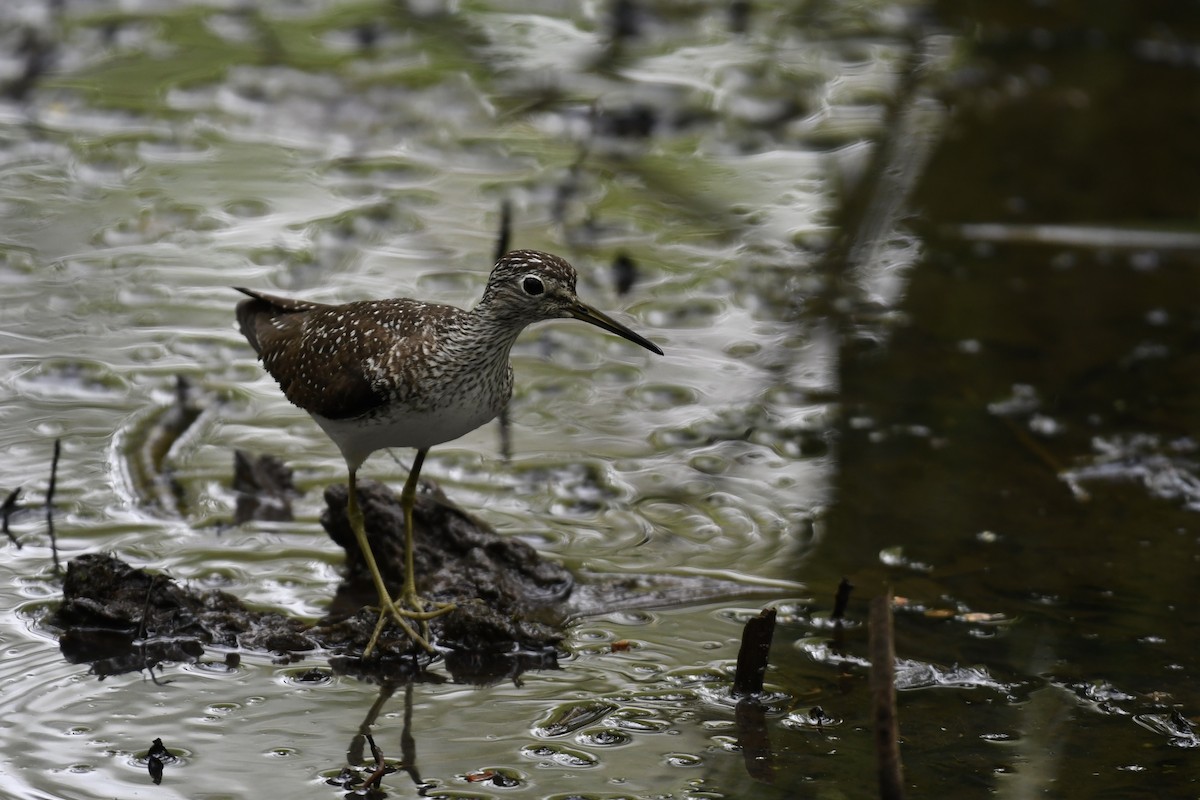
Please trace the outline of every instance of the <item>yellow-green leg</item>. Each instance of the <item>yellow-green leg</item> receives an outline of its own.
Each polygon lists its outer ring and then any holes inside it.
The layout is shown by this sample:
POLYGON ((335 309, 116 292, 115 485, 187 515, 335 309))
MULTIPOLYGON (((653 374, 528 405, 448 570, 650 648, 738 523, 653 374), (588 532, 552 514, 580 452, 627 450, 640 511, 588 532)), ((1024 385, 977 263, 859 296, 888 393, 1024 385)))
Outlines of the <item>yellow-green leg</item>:
MULTIPOLYGON (((350 469, 349 473, 348 488, 347 517, 362 554, 374 581, 380 603, 380 616, 372 636, 363 652, 363 658, 368 657, 374 649, 381 631, 388 618, 393 618, 411 639, 427 650, 433 653, 433 648, 424 637, 418 634, 408 622, 406 618, 412 616, 394 605, 375 560, 367 537, 362 513, 357 500, 356 477, 356 470, 350 469)), ((411 554, 408 563, 411 565, 411 554)))
POLYGON ((414 532, 413 513, 419 476, 428 448, 418 450, 407 480, 401 494, 401 502, 405 523, 405 580, 401 595, 394 602, 390 597, 367 540, 362 515, 357 502, 355 469, 349 472, 349 497, 347 512, 361 550, 373 577, 380 600, 380 615, 374 631, 363 654, 364 659, 371 653, 389 617, 394 619, 412 640, 429 652, 435 652, 428 640, 428 620, 454 610, 454 604, 438 603, 433 611, 425 611, 425 603, 416 591, 414 560, 414 532), (421 629, 419 635, 409 623, 409 619, 418 621, 421 629))
POLYGON ((419 475, 429 448, 418 450, 409 474, 401 494, 401 502, 405 523, 406 546, 405 559, 405 581, 401 596, 395 601, 398 606, 402 604, 418 613, 405 613, 409 617, 420 621, 423 636, 428 636, 428 620, 452 611, 455 606, 451 603, 436 603, 433 611, 425 611, 425 602, 416 591, 414 560, 414 527, 413 516, 419 475))

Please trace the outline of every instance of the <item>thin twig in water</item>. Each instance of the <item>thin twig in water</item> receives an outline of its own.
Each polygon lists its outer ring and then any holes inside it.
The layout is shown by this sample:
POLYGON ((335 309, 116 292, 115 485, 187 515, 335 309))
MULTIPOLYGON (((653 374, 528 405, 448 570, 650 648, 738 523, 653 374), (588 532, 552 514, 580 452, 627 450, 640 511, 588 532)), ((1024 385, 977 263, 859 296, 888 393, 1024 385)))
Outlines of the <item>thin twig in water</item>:
MULTIPOLYGON (((508 252, 511 244, 512 222, 512 202, 507 198, 502 201, 500 209, 500 221, 494 254, 496 262, 508 252)), ((508 462, 511 457, 511 427, 507 403, 498 416, 499 430, 499 448, 502 460, 508 462)))
POLYGON ((511 240, 512 218, 512 205, 510 200, 506 198, 502 202, 500 208, 500 220, 495 251, 494 252, 496 262, 509 251, 511 240))
POLYGON ((156 574, 152 576, 147 590, 138 630, 137 638, 142 662, 154 684, 160 686, 165 685, 171 681, 159 681, 153 672, 157 662, 152 661, 147 655, 147 646, 146 637, 147 633, 146 622, 149 615, 153 589, 160 575, 156 574))
POLYGON ((869 648, 871 665, 869 680, 876 754, 877 774, 880 800, 903 800, 902 764, 899 749, 895 681, 895 652, 892 622, 892 597, 890 592, 872 599, 869 612, 869 648))
POLYGON ((58 554, 53 519, 53 500, 56 488, 57 472, 61 449, 61 439, 56 438, 54 446, 49 484, 46 497, 46 517, 51 546, 55 573, 60 573, 62 569, 58 554))
MULTIPOLYGON (((157 686, 165 686, 173 681, 161 681, 155 676, 154 672, 155 664, 146 663, 146 669, 153 683, 157 686)), ((143 643, 143 658, 145 658, 144 647, 145 647, 143 643)))
POLYGON ((137 639, 144 639, 146 635, 146 620, 149 614, 153 588, 154 588, 159 576, 156 574, 151 576, 151 580, 148 586, 145 598, 137 635, 137 639))

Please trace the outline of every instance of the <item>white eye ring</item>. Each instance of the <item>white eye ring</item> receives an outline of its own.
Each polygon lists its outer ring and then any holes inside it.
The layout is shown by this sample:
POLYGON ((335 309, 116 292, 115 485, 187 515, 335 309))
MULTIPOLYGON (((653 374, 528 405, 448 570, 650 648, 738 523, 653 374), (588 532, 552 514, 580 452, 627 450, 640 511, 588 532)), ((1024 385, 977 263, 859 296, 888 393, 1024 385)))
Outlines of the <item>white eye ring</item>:
POLYGON ((526 275, 522 280, 521 285, 526 294, 533 296, 542 295, 546 289, 544 283, 539 277, 532 275, 526 275))

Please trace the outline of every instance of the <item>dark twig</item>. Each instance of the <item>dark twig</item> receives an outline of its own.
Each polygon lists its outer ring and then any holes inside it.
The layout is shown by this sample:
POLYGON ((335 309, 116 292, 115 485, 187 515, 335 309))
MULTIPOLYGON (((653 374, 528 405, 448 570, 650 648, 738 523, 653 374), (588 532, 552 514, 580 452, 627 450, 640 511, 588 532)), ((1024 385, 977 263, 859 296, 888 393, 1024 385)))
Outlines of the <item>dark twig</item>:
POLYGON ((733 685, 733 697, 739 697, 761 693, 776 620, 776 609, 768 608, 747 622, 744 628, 733 685))
MULTIPOLYGON (((512 222, 512 205, 510 200, 506 198, 501 204, 500 213, 500 222, 495 251, 495 260, 497 261, 508 252, 511 244, 512 222)), ((502 460, 508 462, 511 458, 511 421, 507 403, 498 416, 499 432, 499 449, 502 460)))
POLYGON ((150 612, 152 593, 159 577, 156 573, 151 579, 147 589, 142 612, 139 622, 137 637, 139 639, 145 639, 147 632, 146 622, 150 612))
POLYGON ((10 529, 10 517, 15 511, 21 488, 17 487, 10 492, 0 506, 0 521, 2 524, 3 532, 19 550, 22 546, 10 529))
POLYGON ((742 750, 746 769, 752 779, 769 784, 775 782, 770 740, 766 724, 766 710, 760 699, 776 618, 776 609, 768 608, 747 622, 744 628, 733 685, 733 697, 738 698, 735 715, 738 732, 738 743, 742 750))
POLYGON ((46 510, 46 518, 52 552, 55 573, 61 573, 62 569, 58 554, 53 519, 53 500, 56 489, 57 473, 61 449, 61 439, 55 439, 49 484, 47 491, 45 506, 46 510))
POLYGON ((511 243, 512 215, 512 205, 510 200, 506 198, 502 201, 500 209, 500 222, 497 239, 496 247, 494 253, 494 260, 497 261, 509 251, 511 243))
POLYGON ((837 588, 833 610, 831 615, 832 619, 840 621, 844 618, 845 613, 853 587, 847 578, 843 577, 839 583, 837 588))
POLYGON ((154 663, 150 663, 149 659, 144 655, 145 651, 145 648, 143 644, 143 659, 146 666, 147 672, 153 683, 157 686, 165 686, 173 681, 163 680, 161 681, 155 676, 154 671, 156 664, 154 663))
POLYGON ((892 621, 892 598, 889 592, 871 600, 869 616, 870 684, 878 782, 881 800, 901 800, 903 796, 902 767, 899 749, 895 685, 895 654, 892 621))
POLYGON ((158 662, 149 656, 146 639, 147 633, 146 622, 150 614, 151 608, 152 592, 159 578, 159 574, 155 574, 151 578, 146 594, 137 635, 138 646, 143 665, 146 669, 154 685, 163 686, 172 681, 161 681, 153 674, 158 662))

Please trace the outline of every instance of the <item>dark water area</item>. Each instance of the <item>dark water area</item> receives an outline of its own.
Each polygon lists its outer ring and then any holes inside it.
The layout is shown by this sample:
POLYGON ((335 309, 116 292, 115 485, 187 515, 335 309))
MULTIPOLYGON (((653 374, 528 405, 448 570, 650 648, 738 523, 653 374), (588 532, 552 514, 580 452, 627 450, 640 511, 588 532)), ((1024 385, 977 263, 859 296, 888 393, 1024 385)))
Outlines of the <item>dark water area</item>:
POLYGON ((954 724, 923 725, 915 696, 901 698, 910 776, 930 794, 1023 796, 1088 797, 1185 797, 1196 793, 1196 637, 1200 616, 1194 601, 1200 569, 1196 467, 1200 416, 1198 198, 1191 176, 1200 166, 1200 87, 1194 58, 1200 15, 1177 4, 945 4, 938 16, 960 28, 968 55, 938 95, 947 106, 947 122, 907 203, 923 245, 887 342, 848 347, 838 365, 844 416, 838 438, 839 466, 822 554, 869 592, 884 586, 926 608, 1002 615, 1003 624, 966 625, 956 637, 941 614, 898 613, 899 656, 958 640, 939 656, 945 664, 980 665, 1009 687, 1011 702, 999 713, 992 700, 964 695, 954 724), (1177 709, 1188 722, 1153 744, 1145 736, 1177 709), (890 558, 865 571, 854 564, 890 548, 890 558))
MULTIPOLYGON (((224 7, 196 4, 26 3, 0 10, 4 101, 0 106, 0 452, 0 494, 23 487, 1 573, 0 795, 20 798, 345 796, 376 764, 360 733, 371 729, 392 769, 381 784, 389 797, 875 798, 868 684, 867 601, 894 592, 900 748, 910 797, 1196 797, 1200 791, 1200 614, 1194 602, 1200 577, 1200 200, 1200 7, 1189 3, 985 2, 702 5, 620 4, 564 9, 518 2, 446 6, 311 1, 224 7), (55 506, 63 558, 107 552, 195 587, 231 592, 252 606, 314 620, 326 610, 343 563, 319 525, 324 487, 345 480, 344 465, 313 423, 283 401, 233 327, 234 284, 331 301, 402 294, 468 306, 478 298, 505 201, 513 212, 513 245, 562 253, 581 269, 580 294, 661 344, 667 356, 652 362, 569 322, 531 329, 517 346, 510 461, 491 426, 433 451, 425 471, 453 501, 581 575, 733 581, 744 593, 596 610, 571 624, 558 667, 483 686, 459 684, 440 666, 404 687, 332 673, 322 652, 290 660, 238 648, 103 680, 64 659, 48 617, 61 595, 41 511, 53 440, 64 442, 55 506), (231 525, 233 450, 279 455, 296 473, 295 521, 231 525), (742 624, 769 606, 780 613, 758 722, 739 713, 730 691, 742 624), (199 404, 177 439, 150 447, 184 375, 199 404), (841 579, 855 584, 844 626, 828 617, 841 579), (170 750, 160 786, 147 773, 155 738, 170 750)), ((373 457, 363 473, 398 488, 412 454, 373 457)))

